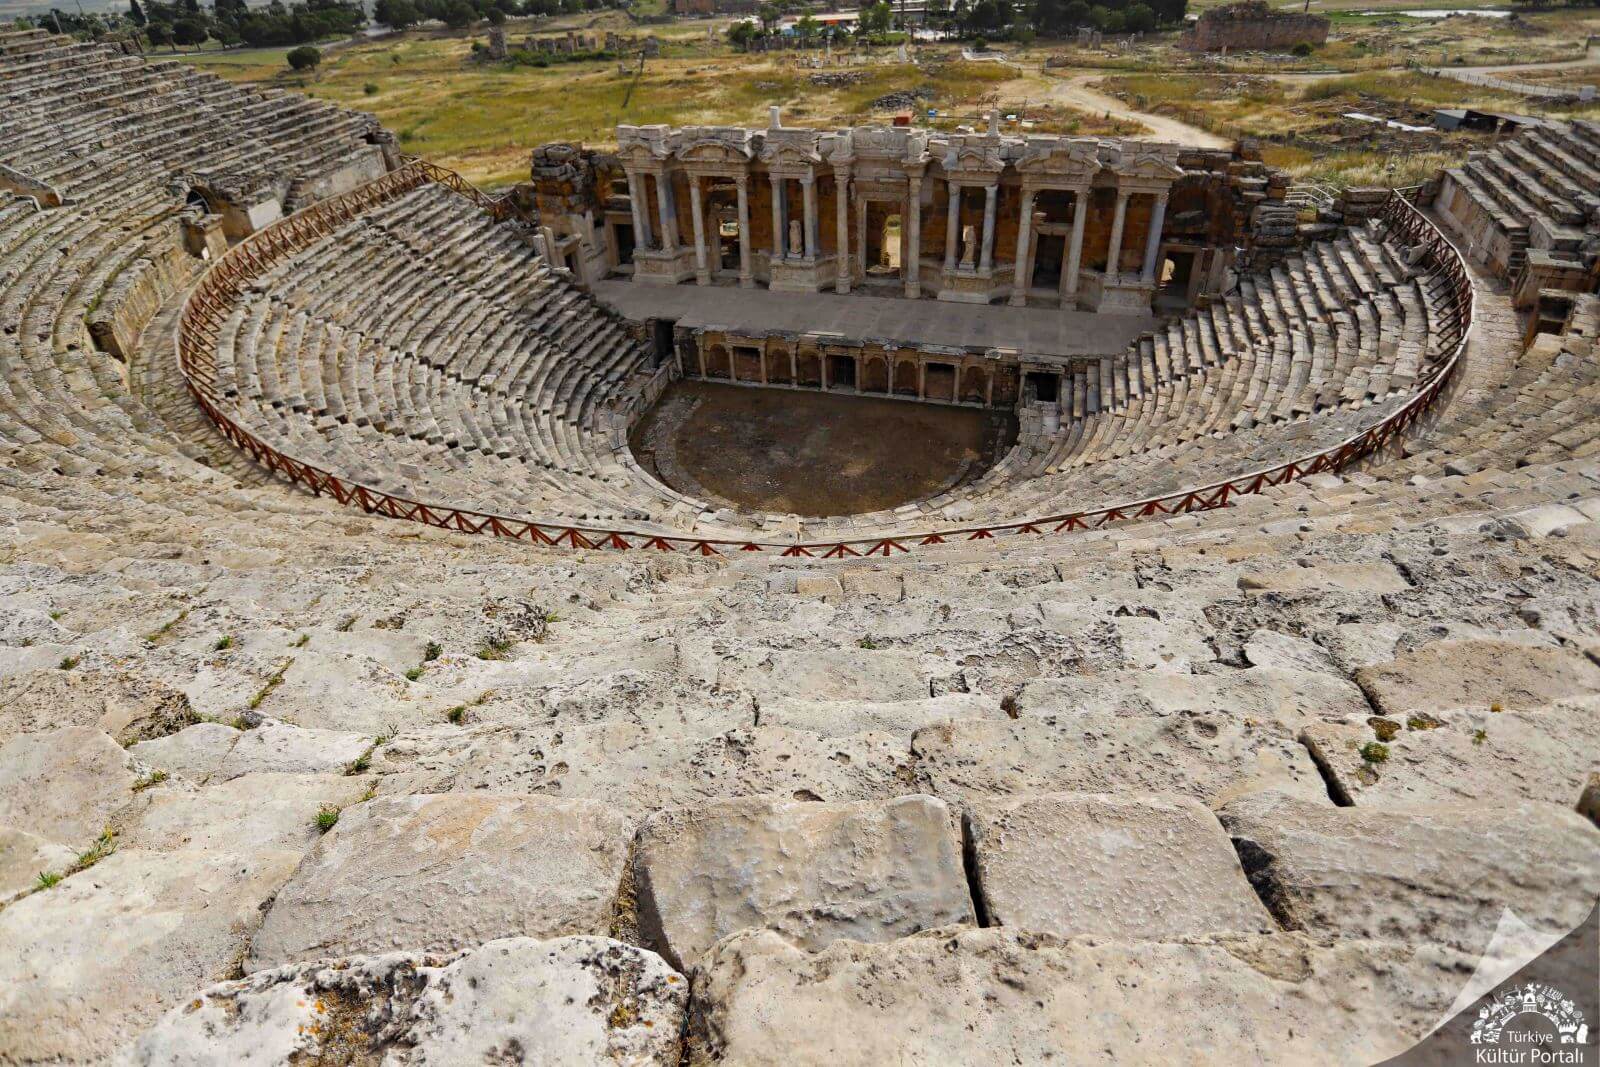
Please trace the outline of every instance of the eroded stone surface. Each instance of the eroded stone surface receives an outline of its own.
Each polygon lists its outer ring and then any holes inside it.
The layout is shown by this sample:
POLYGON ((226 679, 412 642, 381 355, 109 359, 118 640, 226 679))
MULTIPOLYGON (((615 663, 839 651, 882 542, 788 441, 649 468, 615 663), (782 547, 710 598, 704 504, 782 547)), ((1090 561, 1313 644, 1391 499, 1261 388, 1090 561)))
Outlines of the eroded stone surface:
POLYGON ((1563 700, 1587 699, 1591 707, 1600 692, 1600 667, 1578 654, 1558 649, 1503 641, 1449 641, 1427 645, 1384 663, 1358 669, 1356 679, 1380 711, 1395 717, 1467 707, 1536 710, 1563 700))
POLYGON ((439 956, 395 953, 281 967, 208 988, 166 1015, 118 1058, 122 1067, 152 1067, 198 1063, 240 1063, 276 1067, 350 1056, 397 1065, 626 1063, 641 1065, 677 1065, 689 984, 653 953, 604 938, 574 936, 542 941, 526 938, 500 938, 459 954, 439 956))
POLYGON ((221 979, 238 965, 250 935, 260 923, 262 906, 293 872, 299 853, 263 850, 243 855, 197 851, 155 852, 127 849, 0 910, 0 1048, 22 1061, 98 1061, 195 989, 221 979))
POLYGON ((342 775, 267 774, 251 774, 197 789, 165 784, 141 792, 117 818, 118 838, 121 846, 162 851, 196 849, 225 852, 246 849, 306 851, 319 839, 315 820, 321 807, 342 808, 357 802, 368 787, 367 779, 342 775))
POLYGON ((1562 708, 1534 712, 1506 711, 1495 713, 1483 708, 1412 714, 1403 720, 1372 716, 1340 723, 1312 723, 1302 736, 1342 797, 1362 807, 1445 802, 1455 799, 1491 802, 1500 799, 1530 799, 1571 806, 1589 775, 1600 769, 1600 716, 1583 708, 1562 708), (1382 760, 1372 758, 1380 753, 1368 745, 1381 745, 1382 760))
POLYGON ((1596 886, 1600 886, 1600 831, 1569 807, 1512 800, 1470 805, 1457 803, 1382 809, 1317 807, 1277 794, 1260 794, 1235 800, 1219 813, 1254 885, 1281 923, 1290 928, 1349 938, 1386 938, 1412 944, 1440 944, 1479 955, 1489 944, 1505 908, 1534 929, 1565 933, 1594 907, 1596 886))
POLYGON ((1127 938, 1167 938, 1214 933, 1260 933, 1278 929, 1245 878, 1228 837, 1213 814, 1195 799, 1059 793, 1023 797, 975 799, 964 806, 968 839, 988 924, 1025 931, 1070 936, 1080 934, 1127 938))
POLYGON ((747 928, 771 928, 800 946, 815 950, 839 938, 876 942, 939 926, 974 920, 962 862, 958 829, 946 804, 929 796, 906 796, 883 803, 830 804, 786 802, 755 798, 658 813, 641 826, 635 856, 641 932, 675 965, 689 965, 722 936, 747 928))
POLYGON ((339 773, 372 747, 373 739, 359 734, 333 730, 309 729, 274 720, 266 720, 253 729, 243 731, 214 773, 215 780, 223 781, 246 774, 271 772, 286 773, 339 773))
POLYGON ((1214 807, 1237 795, 1263 789, 1276 789, 1327 804, 1327 791, 1307 751, 1281 726, 1221 714, 1123 715, 1099 713, 1024 716, 1016 720, 961 720, 919 730, 912 742, 919 785, 936 796, 965 798, 1060 791, 1124 794, 1161 794, 1187 796, 1214 807))
POLYGON ((1348 681, 1329 673, 1257 667, 1214 675, 1193 675, 1153 671, 1119 672, 1081 677, 1050 678, 1029 684, 1018 697, 1018 705, 1025 714, 1068 714, 1080 712, 1112 712, 1143 715, 1197 712, 1294 723, 1314 716, 1352 714, 1369 710, 1360 690, 1348 681))
POLYGON ((82 847, 99 835, 115 812, 132 799, 132 787, 139 778, 132 758, 103 731, 92 727, 68 727, 17 736, 0 749, 0 821, 54 842, 82 847))
POLYGON ((867 1066, 894 1063, 1032 1064, 1041 1062, 1368 1064, 1400 1052, 1435 1024, 1457 991, 1453 973, 1470 974, 1470 961, 1443 951, 1359 941, 1320 946, 1297 934, 1134 942, 1055 938, 994 928, 930 932, 883 944, 839 942, 812 956, 767 931, 738 934, 718 944, 696 969, 697 1054, 721 1064, 818 1063, 867 1066))
POLYGON ((73 849, 10 826, 0 825, 0 904, 37 886, 42 873, 61 874, 77 857, 73 849))
POLYGON ((150 766, 202 785, 216 771, 241 735, 241 731, 222 723, 197 723, 170 735, 134 744, 127 750, 136 758, 150 766))
POLYGON ((314 848, 279 895, 254 941, 247 969, 252 971, 322 957, 402 950, 439 951, 458 949, 502 937, 605 933, 609 929, 632 830, 630 821, 598 802, 547 798, 452 794, 378 799, 346 810, 335 827, 314 848))

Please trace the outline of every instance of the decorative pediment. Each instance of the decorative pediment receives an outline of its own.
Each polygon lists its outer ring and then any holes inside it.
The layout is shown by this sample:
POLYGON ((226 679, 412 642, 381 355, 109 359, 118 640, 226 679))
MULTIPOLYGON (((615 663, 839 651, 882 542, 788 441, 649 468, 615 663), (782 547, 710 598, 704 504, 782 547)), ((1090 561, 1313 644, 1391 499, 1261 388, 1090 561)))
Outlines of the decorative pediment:
POLYGON ((951 141, 944 154, 944 173, 959 176, 966 174, 975 178, 990 178, 1005 169, 1005 160, 1000 153, 1000 138, 966 138, 961 141, 951 141))
POLYGON ((1181 148, 1174 144, 1155 142, 1122 141, 1120 157, 1110 168, 1123 179, 1136 179, 1169 182, 1181 176, 1183 172, 1176 162, 1181 148))
POLYGON ((808 129, 773 128, 766 131, 765 143, 761 151, 761 158, 770 166, 803 168, 822 164, 823 158, 820 149, 820 139, 817 131, 808 129))
POLYGON ((634 126, 618 125, 617 130, 618 149, 617 156, 627 164, 642 165, 662 162, 671 156, 682 134, 674 134, 670 127, 662 125, 634 126))
POLYGON ((1101 142, 1092 138, 1030 138, 1017 165, 1018 171, 1033 178, 1072 184, 1087 184, 1101 168, 1101 142))
POLYGON ((696 126, 683 128, 680 135, 680 144, 676 151, 677 158, 689 162, 699 162, 713 164, 743 164, 755 157, 754 138, 751 130, 741 127, 696 126))

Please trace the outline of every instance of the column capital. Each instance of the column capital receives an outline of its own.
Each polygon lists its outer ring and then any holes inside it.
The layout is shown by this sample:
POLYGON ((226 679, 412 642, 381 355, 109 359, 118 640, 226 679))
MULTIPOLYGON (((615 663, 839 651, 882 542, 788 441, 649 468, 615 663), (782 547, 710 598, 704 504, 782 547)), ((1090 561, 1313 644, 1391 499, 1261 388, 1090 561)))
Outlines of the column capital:
POLYGON ((734 176, 736 187, 740 190, 746 190, 748 186, 749 174, 741 173, 734 176))

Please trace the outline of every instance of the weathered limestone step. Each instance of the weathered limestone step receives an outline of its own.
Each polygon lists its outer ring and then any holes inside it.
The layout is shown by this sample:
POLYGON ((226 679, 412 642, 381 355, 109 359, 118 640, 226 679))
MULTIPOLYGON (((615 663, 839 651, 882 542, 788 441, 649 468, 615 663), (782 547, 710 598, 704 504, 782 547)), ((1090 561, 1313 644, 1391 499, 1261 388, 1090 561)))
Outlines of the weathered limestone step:
POLYGON ((1595 905, 1595 887, 1600 884, 1600 830, 1572 809, 1527 801, 1432 805, 1387 809, 1339 808, 1307 804, 1279 794, 1264 793, 1235 800, 1220 812, 1254 886, 1280 921, 1288 928, 1345 938, 1387 938, 1417 947, 1444 946, 1479 957, 1490 945, 1506 911, 1537 930, 1563 934, 1579 924, 1595 905))
POLYGON ((970 800, 963 806, 969 851, 985 924, 1066 937, 1082 934, 1120 939, 1168 939, 1209 934, 1274 932, 1278 929, 1245 878, 1236 855, 1215 816, 1197 801, 1179 798, 1057 793, 1044 795, 970 800))
POLYGON ((635 860, 640 929, 645 941, 678 967, 692 964, 720 938, 743 929, 771 929, 803 948, 817 950, 836 940, 882 941, 941 926, 975 921, 962 864, 960 836, 955 816, 939 799, 908 795, 884 803, 822 804, 752 798, 659 813, 642 824, 636 845, 635 860))
POLYGON ((556 937, 571 934, 604 934, 610 929, 633 826, 600 803, 582 800, 454 794, 377 799, 346 809, 283 888, 253 941, 246 969, 252 972, 317 958, 400 950, 449 951, 508 936, 556 937))
POLYGON ((934 931, 882 944, 839 942, 812 956, 770 932, 740 933, 720 943, 696 968, 692 1056, 720 1064, 821 1063, 849 1067, 902 1063, 957 1063, 1011 1067, 1017 1063, 1078 1062, 1233 1064, 1373 1063, 1399 1053, 1433 1027, 1448 1008, 1473 960, 1457 953, 1367 941, 1320 944, 1294 933, 1152 942, 1069 938, 1000 929, 934 931))
POLYGON ((606 938, 573 936, 543 941, 526 938, 501 938, 455 956, 397 953, 283 967, 210 987, 167 1015, 129 1046, 118 1059, 120 1067, 159 1067, 181 1063, 247 1063, 276 1067, 335 1059, 401 1065, 516 1063, 563 1064, 624 1063, 641 1067, 676 1067, 689 983, 652 953, 606 938))

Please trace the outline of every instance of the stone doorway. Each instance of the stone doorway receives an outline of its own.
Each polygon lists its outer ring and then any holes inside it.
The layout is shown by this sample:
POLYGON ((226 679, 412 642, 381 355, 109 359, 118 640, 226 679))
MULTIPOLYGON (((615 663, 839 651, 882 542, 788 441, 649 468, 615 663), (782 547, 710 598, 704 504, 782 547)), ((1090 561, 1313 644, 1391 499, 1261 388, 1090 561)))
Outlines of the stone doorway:
POLYGON ((1036 249, 1034 255, 1034 265, 1031 286, 1053 290, 1059 287, 1064 265, 1067 238, 1060 234, 1043 233, 1038 236, 1036 249))
POLYGON ((865 278, 867 282, 899 282, 902 276, 901 247, 902 220, 898 203, 869 202, 867 206, 864 244, 865 278))
POLYGON ((856 369, 856 361, 854 357, 839 355, 828 356, 829 388, 846 389, 855 389, 857 384, 856 369))
POLYGON ((940 401, 954 401, 956 397, 956 368, 950 365, 928 362, 925 366, 925 388, 924 395, 926 399, 940 401))

